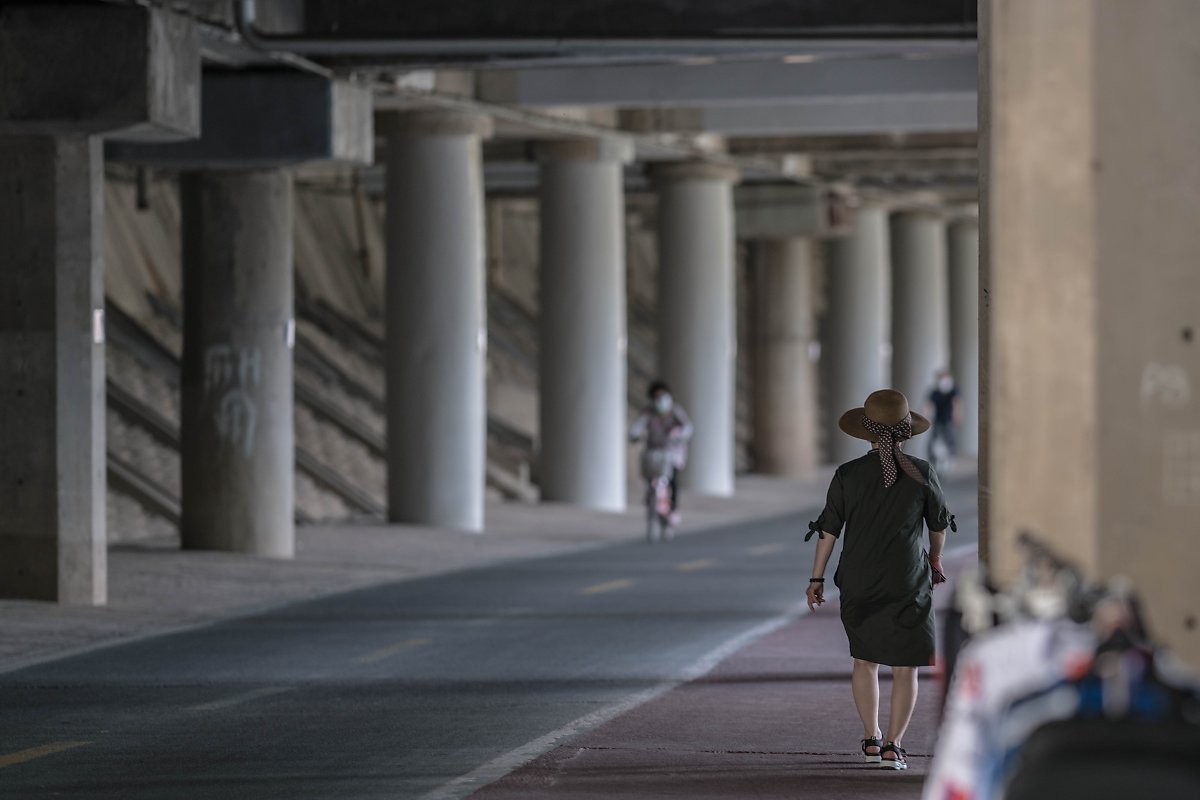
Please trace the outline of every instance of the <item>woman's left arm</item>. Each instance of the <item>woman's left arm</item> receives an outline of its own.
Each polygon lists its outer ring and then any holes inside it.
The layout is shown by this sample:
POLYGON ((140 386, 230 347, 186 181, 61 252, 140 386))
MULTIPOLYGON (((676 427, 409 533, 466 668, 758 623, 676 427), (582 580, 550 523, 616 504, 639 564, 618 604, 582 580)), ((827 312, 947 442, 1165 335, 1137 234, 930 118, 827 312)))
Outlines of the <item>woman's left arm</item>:
POLYGON ((929 535, 930 543, 929 556, 931 561, 935 560, 940 561, 944 549, 946 538, 946 530, 939 531, 930 531, 929 535))
POLYGON ((929 553, 929 560, 934 572, 933 581, 935 585, 945 582, 945 575, 941 563, 941 559, 945 544, 946 538, 946 532, 944 529, 940 531, 929 531, 930 544, 929 553))
POLYGON ((824 604, 824 574, 830 557, 834 548, 835 538, 832 534, 822 531, 815 550, 812 575, 806 591, 807 602, 809 609, 815 611, 817 607, 824 604))

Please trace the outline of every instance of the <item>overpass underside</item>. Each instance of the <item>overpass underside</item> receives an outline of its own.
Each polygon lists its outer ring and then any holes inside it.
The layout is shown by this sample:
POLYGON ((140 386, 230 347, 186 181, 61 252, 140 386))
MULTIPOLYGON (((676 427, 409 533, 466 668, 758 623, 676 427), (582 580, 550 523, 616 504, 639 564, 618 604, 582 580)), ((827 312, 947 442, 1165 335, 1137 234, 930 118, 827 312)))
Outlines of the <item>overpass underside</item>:
POLYGON ((1200 499, 1200 437, 1195 428, 1196 325, 1200 112, 1179 101, 1193 86, 1200 11, 1184 0, 960 3, 826 2, 613 2, 224 2, 0 3, 0 354, 0 595, 78 603, 106 601, 106 546, 134 534, 178 540, 182 547, 291 558, 297 521, 375 519, 484 533, 487 496, 618 511, 641 496, 626 430, 652 378, 663 377, 697 424, 684 484, 694 492, 727 497, 740 470, 804 477, 858 452, 834 422, 875 388, 895 386, 921 407, 939 370, 954 373, 963 404, 958 455, 980 461, 981 552, 1002 578, 1013 574, 1017 534, 1031 529, 1098 574, 1129 573, 1146 594, 1154 627, 1195 662, 1200 636, 1187 590, 1198 559, 1187 537, 1200 499))

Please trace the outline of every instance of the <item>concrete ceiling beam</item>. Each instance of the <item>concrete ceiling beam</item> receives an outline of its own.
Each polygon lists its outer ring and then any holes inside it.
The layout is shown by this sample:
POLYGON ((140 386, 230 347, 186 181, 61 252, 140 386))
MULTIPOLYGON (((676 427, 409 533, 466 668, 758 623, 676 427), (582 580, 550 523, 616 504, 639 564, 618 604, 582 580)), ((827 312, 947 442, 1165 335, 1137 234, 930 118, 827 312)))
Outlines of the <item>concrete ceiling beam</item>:
POLYGON ((173 13, 138 6, 31 4, 0 7, 0 135, 118 134, 123 137, 148 140, 174 140, 199 134, 201 53, 198 34, 191 22, 173 13))
POLYGON ((178 169, 227 169, 272 168, 315 162, 367 164, 373 161, 374 139, 371 90, 358 84, 297 72, 219 73, 205 74, 203 82, 203 123, 200 139, 172 144, 109 143, 106 152, 108 159, 178 169))
POLYGON ((807 61, 805 56, 787 56, 769 61, 697 63, 691 66, 657 65, 486 71, 479 74, 479 98, 491 102, 529 106, 608 106, 662 108, 748 104, 862 97, 975 94, 977 86, 977 59, 974 51, 917 58, 862 57, 807 61))
POLYGON ((780 185, 763 184, 740 186, 735 189, 736 235, 742 239, 781 239, 805 236, 828 236, 836 232, 835 215, 831 210, 831 203, 837 202, 826 188, 818 186, 780 185))
POLYGON ((912 95, 882 95, 847 98, 832 98, 759 105, 730 106, 720 105, 696 108, 676 108, 656 110, 634 109, 622 113, 623 127, 641 133, 685 133, 704 132, 731 137, 869 135, 890 135, 935 132, 974 132, 977 126, 977 96, 972 90, 955 93, 912 95))

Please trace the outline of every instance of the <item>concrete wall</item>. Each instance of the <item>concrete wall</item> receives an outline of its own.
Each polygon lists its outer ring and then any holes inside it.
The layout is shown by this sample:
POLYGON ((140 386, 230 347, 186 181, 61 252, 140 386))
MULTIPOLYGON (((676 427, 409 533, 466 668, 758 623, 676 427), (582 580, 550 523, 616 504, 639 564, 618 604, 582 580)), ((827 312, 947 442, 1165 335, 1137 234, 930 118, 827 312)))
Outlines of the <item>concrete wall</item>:
POLYGON ((1012 576, 1018 562, 1015 537, 1028 529, 1096 575, 1128 574, 1143 594, 1153 632, 1200 666, 1200 627, 1193 588, 1200 561, 1194 542, 1200 505, 1200 320, 1195 303, 1200 294, 1200 229, 1195 220, 1200 201, 1200 106, 1180 100, 1194 94, 1200 6, 1186 0, 1031 2, 993 0, 990 7, 990 169, 986 208, 990 265, 990 555, 1002 577, 1012 576))

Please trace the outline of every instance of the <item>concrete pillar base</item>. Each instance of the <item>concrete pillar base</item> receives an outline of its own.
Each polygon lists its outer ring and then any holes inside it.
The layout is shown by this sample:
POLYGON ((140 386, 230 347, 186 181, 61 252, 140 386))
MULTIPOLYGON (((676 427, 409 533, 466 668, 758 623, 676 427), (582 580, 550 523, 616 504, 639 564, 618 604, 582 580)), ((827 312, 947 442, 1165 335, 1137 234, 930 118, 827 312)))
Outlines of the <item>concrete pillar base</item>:
POLYGON ((183 267, 186 302, 182 383, 182 541, 184 548, 224 550, 284 558, 294 555, 293 294, 293 189, 291 173, 282 170, 188 173, 182 180, 183 267))
POLYGON ((1178 100, 1194 92, 1200 5, 1176 0, 1144 0, 1135 7, 1109 2, 1033 3, 995 0, 981 6, 982 53, 988 60, 988 117, 1004 124, 991 127, 986 211, 990 316, 989 369, 990 553, 995 574, 1002 581, 1014 575, 1020 563, 1019 534, 1027 530, 1095 576, 1128 575, 1139 593, 1151 633, 1195 667, 1200 667, 1200 622, 1194 589, 1200 558, 1195 538, 1200 506, 1200 324, 1195 300, 1200 294, 1200 227, 1195 223, 1200 190, 1196 143, 1200 138, 1200 106, 1178 100))
POLYGON ((105 373, 103 338, 102 156, 98 139, 79 137, 0 138, 0 241, 5 245, 0 274, 0 506, 0 596, 102 605, 107 598, 105 515, 106 493, 105 373))
POLYGON ((483 530, 486 453, 485 363, 486 359, 485 266, 480 139, 491 131, 489 118, 455 111, 397 112, 387 118, 387 348, 388 486, 389 520, 475 531, 483 530))
POLYGON ((829 432, 829 461, 840 464, 863 455, 867 448, 861 441, 845 435, 837 428, 837 420, 845 411, 861 405, 870 393, 889 386, 886 346, 888 334, 890 278, 889 269, 889 230, 886 210, 869 205, 856 211, 853 231, 847 236, 829 240, 825 249, 828 303, 823 329, 821 367, 827 387, 824 422, 829 432))
POLYGON ((893 215, 891 221, 892 287, 892 342, 893 346, 892 387, 904 393, 913 409, 922 410, 939 371, 949 367, 949 318, 946 225, 941 215, 924 211, 902 211, 893 215))
POLYGON ((734 491, 736 325, 732 186, 737 177, 736 171, 726 166, 706 164, 666 164, 655 171, 659 197, 659 287, 658 291, 660 372, 695 424, 688 467, 680 476, 681 486, 703 494, 730 496, 734 491))
POLYGON ((819 460, 816 431, 817 421, 814 366, 810 354, 810 346, 813 340, 813 301, 812 240, 796 238, 755 243, 754 281, 755 303, 755 368, 754 445, 755 467, 758 472, 801 479, 814 478, 819 460))
POLYGON ((954 376, 959 393, 963 411, 963 419, 958 434, 958 454, 967 457, 978 455, 979 439, 979 230, 977 217, 955 219, 948 227, 949 292, 951 300, 950 309, 950 368, 954 376))
POLYGON ((631 148, 611 142, 556 142, 542 149, 540 197, 541 277, 540 415, 541 499, 618 512, 626 507, 626 344, 623 164, 632 155, 631 148))

